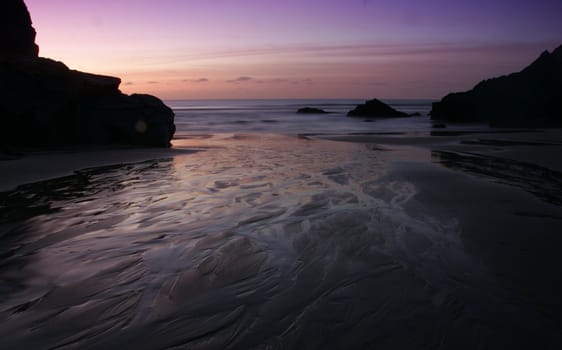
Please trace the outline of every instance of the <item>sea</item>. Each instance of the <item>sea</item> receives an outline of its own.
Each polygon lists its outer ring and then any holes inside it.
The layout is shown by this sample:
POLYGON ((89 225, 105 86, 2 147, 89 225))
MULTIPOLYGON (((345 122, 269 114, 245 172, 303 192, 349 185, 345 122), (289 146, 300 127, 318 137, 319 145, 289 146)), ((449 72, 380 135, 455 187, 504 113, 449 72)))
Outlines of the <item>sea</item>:
POLYGON ((410 114, 419 113, 419 117, 378 119, 375 123, 369 119, 347 117, 347 113, 366 101, 357 99, 275 99, 263 100, 174 100, 166 101, 167 105, 172 108, 176 115, 175 120, 178 136, 189 134, 247 132, 293 134, 312 133, 329 134, 333 133, 406 132, 427 132, 431 130, 432 124, 428 116, 433 100, 421 99, 392 99, 383 101, 398 110, 410 114), (319 108, 329 113, 323 114, 296 114, 297 110, 304 107, 319 108))

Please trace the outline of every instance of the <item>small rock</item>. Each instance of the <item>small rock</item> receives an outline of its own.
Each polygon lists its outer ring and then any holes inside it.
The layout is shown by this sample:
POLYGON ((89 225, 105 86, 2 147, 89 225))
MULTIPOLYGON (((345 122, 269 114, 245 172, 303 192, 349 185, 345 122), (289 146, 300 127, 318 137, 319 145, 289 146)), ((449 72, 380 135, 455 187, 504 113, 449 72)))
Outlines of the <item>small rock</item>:
POLYGON ((305 107, 303 108, 298 109, 297 113, 302 114, 327 114, 328 112, 318 108, 305 107))
POLYGON ((348 116, 357 117, 385 118, 402 117, 406 117, 410 116, 406 113, 398 111, 386 104, 377 99, 373 99, 368 101, 364 104, 359 105, 353 110, 348 113, 348 116))

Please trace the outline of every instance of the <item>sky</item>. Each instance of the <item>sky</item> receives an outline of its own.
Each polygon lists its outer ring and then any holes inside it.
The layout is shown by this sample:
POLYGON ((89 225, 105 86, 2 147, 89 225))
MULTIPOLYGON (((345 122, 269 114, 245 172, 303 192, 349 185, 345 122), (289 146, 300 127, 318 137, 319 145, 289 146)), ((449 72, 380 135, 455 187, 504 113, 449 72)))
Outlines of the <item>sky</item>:
POLYGON ((122 79, 121 90, 126 93, 150 93, 165 99, 255 98, 439 98, 450 92, 469 89, 480 80, 521 70, 545 50, 551 50, 562 44, 562 0, 322 0, 26 0, 37 35, 40 55, 62 61, 71 68, 94 73, 117 76, 122 79))

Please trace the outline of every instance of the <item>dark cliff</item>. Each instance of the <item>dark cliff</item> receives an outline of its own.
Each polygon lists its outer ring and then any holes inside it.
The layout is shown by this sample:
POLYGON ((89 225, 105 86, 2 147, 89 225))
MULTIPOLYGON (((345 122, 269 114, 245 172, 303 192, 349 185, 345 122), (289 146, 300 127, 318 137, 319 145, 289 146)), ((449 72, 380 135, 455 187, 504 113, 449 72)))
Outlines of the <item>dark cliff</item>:
POLYGON ((20 0, 3 0, 0 3, 0 58, 37 57, 39 49, 35 42, 36 33, 32 25, 31 19, 25 3, 20 0))
POLYGON ((27 8, 22 0, 3 0, 0 6, 2 23, 0 50, 0 118, 0 145, 25 146, 49 146, 91 144, 126 144, 163 147, 168 147, 175 131, 173 112, 156 97, 136 94, 129 96, 119 90, 120 78, 99 75, 72 70, 62 63, 45 58, 38 57, 38 48, 35 42, 35 34, 27 8))
POLYGON ((463 122, 487 122, 494 126, 519 127, 562 127, 562 45, 550 53, 546 51, 537 59, 522 71, 505 76, 482 81, 469 91, 449 94, 440 101, 433 104, 431 113, 432 119, 463 122))

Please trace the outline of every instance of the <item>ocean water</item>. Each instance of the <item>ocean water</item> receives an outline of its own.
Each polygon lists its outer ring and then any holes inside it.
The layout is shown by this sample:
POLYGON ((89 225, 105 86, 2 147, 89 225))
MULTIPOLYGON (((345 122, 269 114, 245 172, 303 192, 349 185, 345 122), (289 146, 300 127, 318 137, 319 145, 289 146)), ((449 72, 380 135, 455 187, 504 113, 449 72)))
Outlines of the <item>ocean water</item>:
POLYGON ((176 115, 177 137, 190 133, 258 132, 265 133, 297 134, 308 133, 360 133, 383 132, 428 132, 431 128, 431 122, 428 116, 433 100, 383 100, 396 109, 408 113, 421 113, 418 117, 379 119, 374 123, 362 118, 350 118, 345 115, 364 100, 328 100, 312 99, 310 100, 184 100, 166 101, 167 105, 173 109, 176 115), (296 110, 303 107, 313 107, 325 110, 330 114, 297 114, 296 110))

